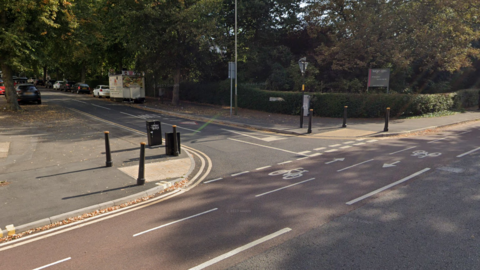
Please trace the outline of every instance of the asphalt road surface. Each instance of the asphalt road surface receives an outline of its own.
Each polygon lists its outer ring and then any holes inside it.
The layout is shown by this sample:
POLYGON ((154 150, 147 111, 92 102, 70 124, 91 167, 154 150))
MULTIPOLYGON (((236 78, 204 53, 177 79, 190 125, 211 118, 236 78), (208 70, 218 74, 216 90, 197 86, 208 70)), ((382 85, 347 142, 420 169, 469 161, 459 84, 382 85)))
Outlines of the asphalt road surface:
POLYGON ((205 123, 184 124, 190 120, 158 115, 145 117, 145 111, 83 96, 52 92, 43 95, 45 102, 55 102, 106 121, 145 132, 144 118, 158 117, 167 124, 161 126, 166 131, 171 124, 182 126, 182 142, 207 154, 213 162, 212 174, 200 185, 188 191, 180 191, 169 199, 133 208, 6 244, 0 245, 0 269, 32 269, 44 267, 51 269, 234 269, 404 269, 410 268, 435 269, 459 268, 466 269, 478 267, 478 229, 480 190, 478 186, 479 124, 472 124, 429 136, 406 139, 333 141, 276 135, 211 125, 198 130, 205 123))

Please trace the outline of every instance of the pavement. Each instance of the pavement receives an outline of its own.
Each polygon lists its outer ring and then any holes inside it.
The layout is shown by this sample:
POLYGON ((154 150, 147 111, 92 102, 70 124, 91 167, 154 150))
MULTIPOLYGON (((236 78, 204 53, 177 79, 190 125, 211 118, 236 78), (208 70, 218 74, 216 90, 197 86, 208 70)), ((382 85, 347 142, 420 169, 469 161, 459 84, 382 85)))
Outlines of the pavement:
MULTIPOLYGON (((17 114, 1 110, 0 119, 0 219, 1 233, 4 237, 38 228, 45 228, 53 224, 71 222, 73 218, 86 214, 93 215, 128 205, 137 201, 149 198, 185 184, 197 165, 193 156, 184 151, 177 157, 166 156, 164 146, 146 147, 146 185, 137 185, 140 142, 146 141, 146 137, 109 125, 113 167, 105 167, 105 157, 104 124, 54 104, 45 102, 41 105, 23 105, 24 112, 17 114)), ((312 133, 307 133, 308 117, 304 118, 304 128, 299 128, 300 117, 242 109, 235 115, 228 106, 216 106, 183 102, 178 106, 172 106, 168 103, 154 98, 147 98, 146 104, 128 104, 141 109, 193 120, 249 129, 326 139, 390 136, 398 136, 426 132, 440 128, 480 120, 480 111, 472 110, 448 116, 412 119, 390 119, 389 130, 384 133, 385 119, 347 119, 347 128, 342 128, 343 118, 312 117, 312 133)), ((5 106, 5 100, 0 97, 0 110, 5 106)))

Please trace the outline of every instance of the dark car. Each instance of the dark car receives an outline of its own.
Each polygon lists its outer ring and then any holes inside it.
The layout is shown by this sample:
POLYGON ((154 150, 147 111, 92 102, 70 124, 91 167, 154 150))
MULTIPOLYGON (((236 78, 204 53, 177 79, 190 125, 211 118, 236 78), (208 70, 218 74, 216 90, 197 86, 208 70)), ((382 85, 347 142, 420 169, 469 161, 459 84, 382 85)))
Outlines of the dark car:
POLYGON ((39 104, 41 104, 41 95, 39 90, 32 84, 20 84, 15 87, 15 89, 17 94, 17 98, 18 102, 35 102, 39 104))
POLYGON ((76 82, 72 81, 65 81, 62 85, 61 91, 72 91, 73 87, 74 86, 76 82))
POLYGON ((73 87, 72 92, 74 93, 76 92, 77 94, 84 93, 90 94, 90 88, 88 84, 82 83, 76 83, 73 87))
POLYGON ((45 86, 45 81, 41 79, 37 79, 39 80, 36 80, 35 85, 38 86, 45 86))
POLYGON ((55 80, 47 80, 46 85, 45 83, 46 88, 53 88, 53 84, 57 81, 55 80))

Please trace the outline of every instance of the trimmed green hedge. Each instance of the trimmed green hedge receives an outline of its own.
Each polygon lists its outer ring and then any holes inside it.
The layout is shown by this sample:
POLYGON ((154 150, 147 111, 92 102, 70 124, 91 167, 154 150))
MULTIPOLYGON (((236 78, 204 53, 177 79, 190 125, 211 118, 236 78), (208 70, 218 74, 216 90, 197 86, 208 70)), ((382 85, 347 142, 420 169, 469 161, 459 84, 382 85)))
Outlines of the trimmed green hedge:
MULTIPOLYGON (((304 93, 312 96, 311 105, 316 115, 328 117, 343 117, 344 106, 348 106, 348 117, 360 117, 364 118, 375 117, 383 117, 386 107, 391 107, 391 116, 412 115, 419 115, 453 109, 477 106, 479 94, 478 89, 468 89, 453 93, 431 94, 355 94, 333 93, 304 93)), ((299 114, 301 103, 302 92, 265 91, 250 85, 238 85, 238 107, 264 111, 275 113, 292 114, 299 114), (281 98, 285 101, 269 101, 271 97, 281 98)), ((216 83, 202 84, 185 83, 180 86, 182 100, 220 105, 230 105, 230 81, 216 83)))

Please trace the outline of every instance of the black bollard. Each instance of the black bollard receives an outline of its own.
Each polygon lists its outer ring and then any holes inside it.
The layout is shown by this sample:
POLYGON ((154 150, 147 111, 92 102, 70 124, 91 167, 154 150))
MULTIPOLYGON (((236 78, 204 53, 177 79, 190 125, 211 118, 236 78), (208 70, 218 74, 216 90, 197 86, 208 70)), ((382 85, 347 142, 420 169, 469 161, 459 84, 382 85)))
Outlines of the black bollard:
POLYGON ((389 121, 390 109, 388 106, 386 109, 385 119, 385 123, 384 132, 388 132, 389 131, 388 126, 389 121))
POLYGON ((110 148, 109 139, 109 131, 105 131, 105 139, 106 157, 106 167, 112 167, 113 163, 112 161, 110 148))
POLYGON ((302 105, 300 113, 300 128, 303 128, 303 121, 304 109, 302 105))
POLYGON ((348 106, 344 106, 344 112, 343 123, 342 128, 346 128, 347 127, 346 123, 347 119, 347 110, 348 106))
POLYGON ((478 95, 479 93, 478 104, 478 110, 480 110, 480 89, 479 91, 478 95))
POLYGON ((145 147, 146 143, 145 142, 141 142, 140 154, 139 167, 137 182, 137 185, 144 185, 145 183, 145 147))
POLYGON ((309 117, 309 121, 307 133, 312 133, 312 121, 313 113, 313 109, 310 109, 309 117))
POLYGON ((177 133, 176 129, 176 125, 174 125, 172 126, 173 130, 173 156, 177 156, 179 155, 178 146, 177 133))

